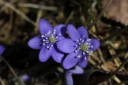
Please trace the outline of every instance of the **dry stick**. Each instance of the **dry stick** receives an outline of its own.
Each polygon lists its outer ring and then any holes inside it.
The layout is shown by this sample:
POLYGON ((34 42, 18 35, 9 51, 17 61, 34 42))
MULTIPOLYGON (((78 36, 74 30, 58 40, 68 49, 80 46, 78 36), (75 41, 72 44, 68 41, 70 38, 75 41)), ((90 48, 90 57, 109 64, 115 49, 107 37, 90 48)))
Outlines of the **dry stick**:
POLYGON ((119 35, 128 29, 128 25, 127 27, 122 28, 113 33, 111 33, 113 34, 108 37, 102 40, 101 43, 103 43, 107 41, 107 40, 111 40, 110 39, 119 35))
POLYGON ((123 63, 113 72, 110 76, 102 81, 103 82, 97 83, 100 84, 105 81, 106 81, 111 78, 123 67, 128 61, 128 53, 126 53, 125 57, 127 57, 123 63))
POLYGON ((102 65, 115 59, 120 57, 122 57, 118 55, 113 57, 112 58, 107 60, 104 62, 98 63, 98 64, 93 66, 92 69, 97 68, 97 67, 102 65))
POLYGON ((5 85, 5 84, 0 76, 0 79, 1 85, 5 85))
POLYGON ((51 11, 57 11, 58 10, 57 7, 49 6, 40 5, 29 3, 19 3, 18 6, 21 7, 26 7, 30 8, 41 9, 51 11))
MULTIPOLYGON (((0 12, 4 11, 7 7, 5 4, 4 6, 0 8, 0 12)), ((8 3, 12 4, 16 2, 18 0, 12 0, 8 3)))
POLYGON ((2 0, 0 0, 1 4, 5 5, 10 8, 14 11, 21 16, 27 21, 35 26, 35 22, 30 19, 23 13, 17 9, 12 5, 9 3, 2 0))
POLYGON ((34 29, 34 32, 37 33, 38 31, 38 24, 40 19, 42 15, 42 10, 38 10, 36 21, 36 25, 34 29))
POLYGON ((0 57, 0 58, 8 67, 17 80, 18 81, 20 85, 25 85, 20 79, 17 75, 15 71, 14 70, 5 59, 1 56, 0 57))
POLYGON ((82 8, 80 4, 80 3, 77 2, 73 0, 69 0, 72 2, 76 5, 79 6, 79 11, 81 16, 80 17, 81 21, 86 28, 86 21, 83 13, 82 12, 82 8))
POLYGON ((72 18, 73 14, 74 16, 74 11, 72 11, 67 19, 65 23, 67 25, 72 18))
POLYGON ((88 28, 89 31, 93 26, 94 25, 95 25, 98 20, 103 14, 106 10, 107 8, 113 0, 109 0, 109 1, 105 6, 102 11, 99 15, 88 28))

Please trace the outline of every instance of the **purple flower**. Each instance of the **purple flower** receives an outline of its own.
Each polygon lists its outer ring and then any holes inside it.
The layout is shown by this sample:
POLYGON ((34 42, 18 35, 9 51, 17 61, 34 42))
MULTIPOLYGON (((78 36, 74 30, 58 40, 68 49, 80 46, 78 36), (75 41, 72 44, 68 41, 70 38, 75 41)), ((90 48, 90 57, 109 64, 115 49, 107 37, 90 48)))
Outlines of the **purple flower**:
POLYGON ((3 51, 4 53, 5 47, 3 45, 0 45, 0 55, 2 55, 3 51))
POLYGON ((65 73, 65 77, 66 81, 65 79, 66 85, 73 85, 72 73, 73 74, 83 74, 84 72, 84 70, 78 66, 77 66, 73 69, 69 70, 65 73))
POLYGON ((42 62, 46 62, 50 57, 51 55, 52 57, 56 62, 60 63, 62 58, 63 58, 64 54, 60 51, 57 49, 56 44, 57 42, 65 38, 63 37, 65 36, 63 36, 66 31, 65 26, 66 25, 62 24, 56 25, 53 29, 50 23, 46 20, 45 19, 41 19, 39 22, 39 24, 38 24, 41 35, 42 36, 36 36, 33 38, 29 40, 28 44, 31 48, 36 49, 41 49, 39 55, 39 60, 42 62))
POLYGON ((95 39, 92 39, 88 38, 88 33, 84 26, 79 27, 77 31, 74 26, 70 24, 67 26, 67 30, 69 35, 71 39, 69 39, 67 38, 62 40, 57 43, 57 45, 58 49, 62 51, 62 52, 69 53, 64 60, 63 63, 64 68, 67 69, 71 68, 77 64, 81 67, 83 68, 86 67, 86 66, 88 62, 88 56, 92 54, 94 50, 96 50, 100 45, 100 44, 99 40, 95 39))
POLYGON ((26 74, 25 74, 21 76, 21 79, 24 81, 26 81, 30 79, 30 76, 26 74))

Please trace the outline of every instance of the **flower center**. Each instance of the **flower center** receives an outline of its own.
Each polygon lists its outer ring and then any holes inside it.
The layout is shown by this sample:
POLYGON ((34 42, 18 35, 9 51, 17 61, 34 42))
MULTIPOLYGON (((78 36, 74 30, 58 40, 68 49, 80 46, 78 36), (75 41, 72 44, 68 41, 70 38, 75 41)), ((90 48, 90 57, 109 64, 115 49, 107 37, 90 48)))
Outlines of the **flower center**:
POLYGON ((56 30, 52 30, 54 31, 50 31, 43 35, 41 35, 41 42, 42 42, 40 46, 44 46, 48 49, 51 49, 53 47, 54 43, 60 40, 61 40, 61 33, 56 34, 56 30))
POLYGON ((85 45, 81 45, 80 48, 82 51, 87 51, 88 50, 88 46, 84 44, 85 45))
POLYGON ((55 37, 54 36, 50 36, 49 40, 51 43, 55 42, 55 37))

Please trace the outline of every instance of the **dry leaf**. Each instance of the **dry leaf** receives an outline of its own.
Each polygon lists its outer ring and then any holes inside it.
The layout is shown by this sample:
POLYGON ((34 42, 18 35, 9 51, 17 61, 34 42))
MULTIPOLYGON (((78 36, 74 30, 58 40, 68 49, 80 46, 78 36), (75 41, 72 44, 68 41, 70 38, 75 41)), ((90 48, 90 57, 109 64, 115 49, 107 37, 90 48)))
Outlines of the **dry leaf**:
MULTIPOLYGON (((120 22, 125 25, 128 25, 128 0, 113 0, 107 9, 105 13, 106 17, 116 21, 116 22, 120 22)), ((109 0, 103 0, 103 7, 107 4, 109 0)))

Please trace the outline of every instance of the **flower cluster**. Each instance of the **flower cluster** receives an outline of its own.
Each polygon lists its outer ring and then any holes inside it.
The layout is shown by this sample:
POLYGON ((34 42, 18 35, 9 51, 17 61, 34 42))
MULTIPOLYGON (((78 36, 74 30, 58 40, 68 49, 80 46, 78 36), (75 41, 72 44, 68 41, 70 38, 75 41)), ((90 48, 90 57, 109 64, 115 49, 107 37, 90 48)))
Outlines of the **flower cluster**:
POLYGON ((68 24, 67 26, 63 24, 60 24, 53 27, 51 25, 47 20, 43 19, 42 18, 39 22, 39 28, 41 35, 37 36, 33 37, 35 38, 30 39, 28 43, 29 47, 33 48, 34 49, 40 49, 39 58, 39 60, 42 62, 46 62, 52 55, 53 60, 59 63, 62 63, 64 68, 67 70, 66 75, 66 79, 70 82, 67 82, 67 85, 73 85, 72 76, 71 76, 73 73, 78 74, 83 73, 82 67, 83 68, 85 68, 87 66, 88 60, 88 56, 92 54, 98 47, 99 49, 100 44, 99 40, 95 39, 92 38, 92 39, 88 37, 88 33, 85 27, 83 26, 82 26, 77 29, 71 24, 68 24), (69 36, 68 38, 64 36, 67 32, 69 36), (75 69, 71 70, 72 67, 75 67, 75 69), (64 56, 64 54, 67 54, 67 56, 64 56))
POLYGON ((83 26, 82 26, 77 29, 71 24, 68 24, 66 27, 64 24, 60 24, 55 26, 52 28, 51 24, 46 20, 45 19, 41 19, 39 22, 39 28, 41 35, 35 37, 29 40, 28 44, 31 48, 36 49, 41 49, 39 55, 39 60, 42 62, 46 62, 52 55, 52 57, 56 62, 61 63, 62 61, 64 69, 69 69, 78 64, 79 66, 83 68, 86 67, 88 60, 88 56, 92 54, 94 50, 96 50, 100 45, 100 44, 99 40, 95 39, 92 39, 88 38, 88 33, 85 27, 83 26), (64 53, 68 53, 68 54, 65 58, 63 62, 62 60, 63 56, 64 58, 64 53), (66 30, 70 38, 65 38, 66 30))

